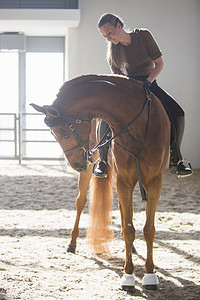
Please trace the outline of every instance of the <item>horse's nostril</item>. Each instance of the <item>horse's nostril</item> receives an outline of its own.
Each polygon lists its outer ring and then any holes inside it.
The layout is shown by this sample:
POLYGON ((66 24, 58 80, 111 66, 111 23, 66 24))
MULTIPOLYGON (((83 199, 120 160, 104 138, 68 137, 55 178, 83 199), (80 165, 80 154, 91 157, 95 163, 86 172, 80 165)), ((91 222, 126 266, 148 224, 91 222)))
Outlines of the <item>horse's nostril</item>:
POLYGON ((83 172, 87 170, 84 168, 77 168, 78 173, 79 172, 83 172))

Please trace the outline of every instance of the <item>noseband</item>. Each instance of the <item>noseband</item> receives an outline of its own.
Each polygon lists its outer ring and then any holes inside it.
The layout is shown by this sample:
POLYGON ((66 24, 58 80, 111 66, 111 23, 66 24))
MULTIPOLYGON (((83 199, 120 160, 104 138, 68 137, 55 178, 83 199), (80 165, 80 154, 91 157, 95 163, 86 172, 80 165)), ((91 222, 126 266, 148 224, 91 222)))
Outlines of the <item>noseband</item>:
POLYGON ((75 127, 71 122, 72 121, 78 124, 87 123, 91 122, 91 120, 84 120, 76 119, 69 117, 65 114, 63 112, 57 105, 50 105, 53 107, 60 113, 60 116, 57 117, 52 119, 48 119, 45 117, 44 121, 47 126, 50 127, 54 127, 63 123, 66 123, 71 131, 75 137, 78 143, 78 145, 68 150, 64 151, 64 152, 66 155, 75 150, 76 149, 80 148, 83 149, 85 157, 87 152, 87 151, 84 146, 90 140, 88 140, 84 142, 82 138, 78 132, 75 127))

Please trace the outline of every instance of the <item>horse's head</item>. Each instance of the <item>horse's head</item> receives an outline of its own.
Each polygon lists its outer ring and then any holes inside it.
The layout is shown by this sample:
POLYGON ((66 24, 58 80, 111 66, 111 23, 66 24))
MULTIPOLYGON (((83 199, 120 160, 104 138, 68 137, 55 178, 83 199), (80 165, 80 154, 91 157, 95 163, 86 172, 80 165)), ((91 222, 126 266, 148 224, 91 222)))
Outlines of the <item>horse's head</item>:
POLYGON ((46 115, 45 120, 46 125, 51 128, 51 132, 54 136, 60 145, 72 168, 79 172, 83 172, 87 170, 86 149, 90 148, 89 147, 89 140, 91 129, 91 120, 81 120, 70 117, 63 113, 61 109, 55 105, 46 106, 39 106, 35 104, 30 105, 37 111, 42 113, 46 115))

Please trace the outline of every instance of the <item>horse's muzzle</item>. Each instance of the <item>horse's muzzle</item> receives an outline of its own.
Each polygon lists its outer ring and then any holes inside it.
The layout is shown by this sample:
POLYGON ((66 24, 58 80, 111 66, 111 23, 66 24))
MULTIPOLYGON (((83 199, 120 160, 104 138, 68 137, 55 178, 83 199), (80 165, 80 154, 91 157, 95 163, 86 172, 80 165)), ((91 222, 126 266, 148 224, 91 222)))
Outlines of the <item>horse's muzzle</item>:
POLYGON ((85 159, 82 160, 82 161, 78 163, 79 162, 75 162, 73 165, 71 162, 71 166, 75 171, 80 172, 78 173, 85 172, 87 170, 88 164, 87 164, 85 159))

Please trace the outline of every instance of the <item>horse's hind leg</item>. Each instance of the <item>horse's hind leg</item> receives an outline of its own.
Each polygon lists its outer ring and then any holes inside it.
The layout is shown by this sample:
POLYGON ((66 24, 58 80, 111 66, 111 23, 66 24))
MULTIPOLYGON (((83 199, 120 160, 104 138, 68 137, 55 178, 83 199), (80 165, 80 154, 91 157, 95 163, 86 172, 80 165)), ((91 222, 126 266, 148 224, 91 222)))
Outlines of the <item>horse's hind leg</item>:
POLYGON ((146 188, 147 192, 146 214, 146 222, 143 231, 144 236, 147 246, 147 257, 145 265, 146 270, 147 274, 152 274, 152 278, 151 275, 146 275, 143 279, 143 286, 144 286, 149 289, 157 289, 158 282, 157 278, 155 274, 153 274, 154 269, 153 256, 153 244, 155 236, 155 214, 158 201, 161 193, 162 185, 162 175, 160 174, 154 178, 146 188))
POLYGON ((70 252, 75 253, 76 245, 76 241, 79 234, 79 227, 78 229, 81 214, 84 208, 87 201, 86 195, 87 197, 87 192, 92 174, 92 165, 90 165, 87 171, 83 173, 80 173, 78 183, 79 193, 76 199, 76 217, 74 226, 72 230, 71 231, 71 238, 70 243, 67 249, 67 252, 70 252))

